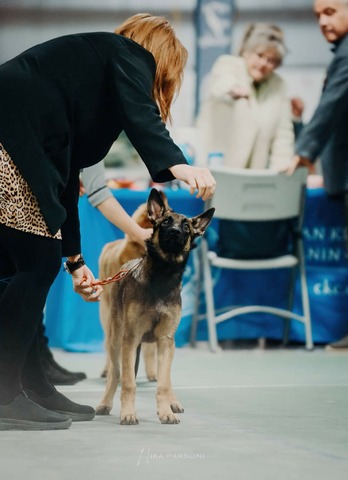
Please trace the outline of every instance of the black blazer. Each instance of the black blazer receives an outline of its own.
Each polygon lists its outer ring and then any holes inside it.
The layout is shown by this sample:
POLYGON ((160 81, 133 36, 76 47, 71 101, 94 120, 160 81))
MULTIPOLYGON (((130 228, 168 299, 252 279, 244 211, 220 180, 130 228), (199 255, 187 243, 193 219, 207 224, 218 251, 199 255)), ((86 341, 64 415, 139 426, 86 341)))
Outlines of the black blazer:
POLYGON ((296 153, 314 161, 320 156, 322 166, 325 190, 330 194, 341 194, 348 191, 348 132, 347 128, 348 122, 348 34, 336 45, 334 57, 328 68, 324 88, 319 103, 309 123, 305 125, 299 136, 296 147, 296 153))
POLYGON ((152 97, 152 89, 156 66, 152 54, 133 41, 115 34, 102 32, 70 35, 54 39, 29 49, 0 67, 0 140, 34 193, 49 229, 53 234, 62 227, 63 255, 73 255, 81 251, 78 216, 78 178, 80 169, 96 163, 103 159, 123 129, 146 165, 152 178, 158 182, 174 179, 167 167, 187 163, 181 150, 174 144, 160 117, 158 108, 152 97))

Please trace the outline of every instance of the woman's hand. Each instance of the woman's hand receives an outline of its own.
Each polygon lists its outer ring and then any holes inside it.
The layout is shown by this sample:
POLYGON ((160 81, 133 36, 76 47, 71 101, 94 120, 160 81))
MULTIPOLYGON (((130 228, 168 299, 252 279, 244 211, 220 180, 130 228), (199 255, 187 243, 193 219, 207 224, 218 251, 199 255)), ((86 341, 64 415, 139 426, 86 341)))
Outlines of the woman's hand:
POLYGON ((213 196, 216 186, 216 182, 209 169, 191 166, 184 164, 180 164, 169 168, 169 169, 175 178, 184 182, 189 185, 191 196, 197 189, 198 191, 196 197, 198 198, 202 197, 203 200, 207 200, 213 196))
POLYGON ((144 247, 145 247, 145 241, 150 238, 153 232, 153 228, 145 228, 139 227, 136 233, 132 234, 133 235, 128 234, 129 237, 131 241, 138 243, 144 247))
POLYGON ((103 289, 100 285, 92 286, 91 285, 92 282, 96 281, 90 269, 85 265, 75 270, 72 274, 73 286, 73 290, 77 293, 87 302, 96 302, 100 300, 100 295, 103 289))
POLYGON ((314 164, 310 161, 310 159, 296 155, 296 157, 295 155, 291 164, 286 171, 287 175, 292 175, 296 169, 302 166, 307 167, 310 174, 315 174, 315 168, 314 164))
POLYGON ((233 86, 229 92, 229 94, 234 100, 243 99, 241 98, 248 99, 250 95, 250 89, 241 86, 235 85, 234 88, 233 86))

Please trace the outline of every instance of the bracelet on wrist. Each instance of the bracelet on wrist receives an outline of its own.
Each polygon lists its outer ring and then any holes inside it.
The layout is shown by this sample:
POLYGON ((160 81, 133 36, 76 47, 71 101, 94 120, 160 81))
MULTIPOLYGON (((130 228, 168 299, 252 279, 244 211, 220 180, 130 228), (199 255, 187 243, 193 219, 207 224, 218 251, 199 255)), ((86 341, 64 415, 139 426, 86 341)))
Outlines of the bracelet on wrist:
POLYGON ((84 259, 82 255, 80 255, 80 258, 79 258, 75 261, 72 262, 68 260, 65 262, 64 263, 64 270, 71 274, 76 270, 82 267, 85 263, 84 259))

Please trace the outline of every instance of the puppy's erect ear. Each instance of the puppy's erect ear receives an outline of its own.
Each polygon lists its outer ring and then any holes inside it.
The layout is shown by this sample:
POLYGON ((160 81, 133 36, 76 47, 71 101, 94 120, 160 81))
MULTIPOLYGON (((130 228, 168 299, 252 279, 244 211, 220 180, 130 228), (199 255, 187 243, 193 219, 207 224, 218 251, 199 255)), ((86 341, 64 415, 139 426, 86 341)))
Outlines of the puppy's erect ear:
POLYGON ((169 205, 168 202, 167 196, 166 195, 163 190, 159 191, 158 192, 161 197, 166 210, 168 210, 172 211, 172 210, 169 205))
POLYGON ((213 217, 215 210, 215 208, 210 208, 205 212, 195 217, 192 217, 191 219, 194 230, 195 236, 194 234, 194 238, 197 238, 198 236, 202 236, 210 223, 213 217))
POLYGON ((150 193, 147 203, 148 215, 151 222, 155 222, 155 221, 163 216, 167 208, 166 209, 167 200, 165 204, 161 194, 157 190, 153 188, 150 193))

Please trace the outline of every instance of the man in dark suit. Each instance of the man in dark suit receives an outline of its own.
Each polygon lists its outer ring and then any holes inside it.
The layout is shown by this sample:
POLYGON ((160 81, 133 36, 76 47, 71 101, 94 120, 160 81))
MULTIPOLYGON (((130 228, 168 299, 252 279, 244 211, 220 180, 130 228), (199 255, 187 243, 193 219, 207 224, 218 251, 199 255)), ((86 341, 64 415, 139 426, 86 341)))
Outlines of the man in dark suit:
MULTIPOLYGON (((296 145, 296 155, 290 168, 289 173, 299 166, 307 166, 311 172, 314 172, 314 163, 320 154, 325 189, 329 195, 341 196, 345 204, 345 227, 348 228, 348 136, 347 132, 348 116, 348 0, 314 0, 314 11, 317 17, 320 28, 326 40, 333 45, 332 49, 334 56, 328 68, 325 83, 319 103, 310 121, 302 130, 296 145)), ((348 349, 348 334, 342 339, 330 345, 331 349, 348 349)), ((348 253, 348 240, 346 246, 348 253)))

